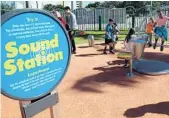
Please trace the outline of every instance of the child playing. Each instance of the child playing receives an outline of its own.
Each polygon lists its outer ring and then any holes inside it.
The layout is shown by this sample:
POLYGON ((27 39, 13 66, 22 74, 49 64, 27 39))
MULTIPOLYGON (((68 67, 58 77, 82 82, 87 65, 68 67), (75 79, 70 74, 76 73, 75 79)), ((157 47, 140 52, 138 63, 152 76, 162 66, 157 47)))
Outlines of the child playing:
POLYGON ((169 17, 164 15, 161 10, 159 10, 157 11, 158 15, 158 18, 156 19, 154 24, 155 28, 154 33, 155 31, 155 42, 153 48, 156 49, 157 42, 159 38, 161 38, 161 42, 160 51, 163 51, 164 49, 164 42, 167 41, 168 37, 168 32, 166 26, 167 21, 169 21, 169 17))
POLYGON ((118 36, 119 31, 117 27, 117 24, 114 22, 113 21, 112 28, 113 28, 112 32, 113 34, 112 41, 111 45, 110 50, 114 52, 113 50, 115 49, 115 46, 118 40, 117 34, 118 36))
MULTIPOLYGON (((125 44, 124 42, 125 46, 126 52, 134 54, 133 53, 132 47, 133 47, 131 42, 129 41, 132 39, 136 38, 135 31, 133 28, 131 28, 128 33, 125 39, 125 44)), ((128 61, 129 60, 125 60, 125 65, 123 66, 127 68, 128 66, 129 68, 128 61)))
POLYGON ((106 27, 105 41, 105 47, 103 53, 106 54, 107 54, 106 50, 107 52, 107 47, 109 44, 109 49, 110 53, 114 54, 114 51, 113 53, 111 46, 112 48, 112 43, 114 38, 113 31, 113 26, 112 28, 113 23, 113 19, 109 19, 109 22, 106 27))
POLYGON ((146 26, 146 33, 148 34, 149 38, 149 42, 148 43, 150 48, 152 45, 152 38, 153 30, 154 22, 153 18, 150 18, 148 24, 146 26))
POLYGON ((116 23, 114 23, 115 25, 115 29, 116 41, 118 41, 118 36, 117 35, 119 34, 120 30, 118 28, 116 23))

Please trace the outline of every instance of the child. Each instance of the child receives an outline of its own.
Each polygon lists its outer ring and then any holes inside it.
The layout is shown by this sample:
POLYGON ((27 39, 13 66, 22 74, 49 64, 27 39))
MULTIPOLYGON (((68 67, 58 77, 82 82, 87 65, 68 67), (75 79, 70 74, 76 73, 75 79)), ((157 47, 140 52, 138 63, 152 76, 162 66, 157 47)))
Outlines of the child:
POLYGON ((158 13, 158 17, 155 21, 154 26, 156 27, 154 33, 155 31, 155 42, 153 48, 156 49, 157 42, 159 38, 161 38, 161 42, 160 51, 163 51, 164 49, 164 42, 167 41, 168 37, 168 32, 166 26, 166 24, 169 19, 169 17, 164 15, 161 10, 158 10, 157 13, 158 13))
MULTIPOLYGON (((130 43, 130 40, 135 38, 136 37, 135 32, 136 31, 132 28, 131 28, 128 33, 125 39, 125 46, 126 52, 128 52, 133 54, 132 45, 132 43, 130 43)), ((128 62, 128 60, 125 60, 125 64, 124 67, 129 67, 128 62)))
POLYGON ((67 30, 67 28, 66 24, 67 26, 66 21, 61 15, 60 12, 56 11, 53 11, 53 13, 61 22, 65 27, 67 30))
POLYGON ((150 18, 148 24, 146 26, 146 33, 148 34, 149 38, 149 44, 148 42, 150 48, 152 45, 152 38, 153 30, 154 22, 153 18, 150 18))
POLYGON ((112 32, 113 34, 112 41, 111 45, 110 50, 114 52, 113 50, 115 49, 116 42, 118 41, 118 37, 117 37, 119 30, 118 31, 117 25, 114 21, 112 25, 113 31, 112 32))
POLYGON ((105 47, 103 53, 106 54, 107 54, 106 49, 107 51, 107 47, 109 44, 109 49, 110 53, 114 54, 114 53, 111 48, 112 46, 111 47, 113 40, 112 39, 114 38, 113 31, 113 26, 112 28, 113 20, 114 19, 109 19, 109 22, 106 27, 105 41, 105 47))
POLYGON ((119 34, 120 30, 118 28, 116 23, 115 22, 116 27, 115 28, 116 32, 115 33, 116 37, 116 41, 118 41, 118 36, 117 35, 119 34))

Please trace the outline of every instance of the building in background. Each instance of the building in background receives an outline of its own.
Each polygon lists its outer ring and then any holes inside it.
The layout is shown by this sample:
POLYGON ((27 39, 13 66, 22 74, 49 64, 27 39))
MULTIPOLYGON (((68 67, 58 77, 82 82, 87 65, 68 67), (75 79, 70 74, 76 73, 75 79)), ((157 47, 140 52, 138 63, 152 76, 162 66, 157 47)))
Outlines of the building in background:
MULTIPOLYGON (((38 9, 36 8, 40 9, 44 9, 43 8, 46 4, 61 5, 65 7, 65 6, 69 6, 72 10, 79 8, 83 8, 84 4, 84 2, 82 1, 27 1, 28 2, 28 6, 29 8, 33 8, 38 9)), ((16 9, 19 9, 26 8, 26 1, 3 1, 1 3, 7 4, 11 6, 16 9)))
POLYGON ((1 4, 6 4, 14 8, 15 6, 15 2, 13 1, 1 1, 1 4))
POLYGON ((43 9, 43 2, 41 1, 29 1, 29 8, 39 9, 43 9))
POLYGON ((78 8, 82 8, 83 6, 83 2, 81 1, 76 1, 76 7, 78 8))
POLYGON ((36 7, 38 3, 38 7, 39 9, 43 9, 43 7, 47 4, 57 5, 61 5, 65 7, 65 6, 69 6, 72 10, 79 8, 82 8, 83 6, 83 2, 81 1, 29 1, 30 7, 31 8, 38 8, 36 7))
POLYGON ((83 1, 63 1, 62 5, 65 7, 66 6, 72 7, 70 8, 73 10, 78 8, 82 8, 83 6, 83 1))
MULTIPOLYGON (((5 4, 7 4, 15 9, 21 9, 26 8, 26 1, 3 1, 0 3, 5 4)), ((37 8, 42 9, 43 7, 42 2, 40 1, 28 1, 28 8, 35 8, 36 9, 37 8)))
POLYGON ((20 9, 25 8, 25 2, 23 1, 1 1, 1 4, 6 4, 16 9, 20 9))

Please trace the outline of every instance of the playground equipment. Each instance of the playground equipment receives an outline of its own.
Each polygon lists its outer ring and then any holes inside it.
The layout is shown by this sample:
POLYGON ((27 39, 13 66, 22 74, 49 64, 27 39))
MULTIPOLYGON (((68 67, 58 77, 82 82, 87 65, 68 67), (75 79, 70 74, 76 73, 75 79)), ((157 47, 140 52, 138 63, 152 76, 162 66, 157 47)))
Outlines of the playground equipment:
POLYGON ((88 35, 88 39, 89 47, 93 47, 94 45, 94 36, 92 35, 88 35))
POLYGON ((131 78, 134 77, 133 71, 132 68, 133 59, 131 58, 133 58, 132 53, 125 52, 121 52, 119 53, 118 53, 117 57, 120 59, 124 59, 129 61, 130 66, 129 69, 129 73, 128 71, 126 75, 131 78))
MULTIPOLYGON (((169 63, 164 62, 162 61, 158 61, 154 59, 155 60, 140 59, 133 61, 133 70, 135 70, 137 72, 144 74, 151 75, 155 75, 168 74, 169 72, 169 63)), ((157 11, 154 11, 148 16, 151 17, 155 16, 156 12, 157 11)), ((161 8, 161 10, 168 9, 169 9, 169 7, 164 7, 166 8, 161 8)), ((139 30, 138 34, 142 33, 140 31, 139 30)), ((143 22, 147 20, 148 19, 144 19, 143 22)), ((141 29, 141 26, 140 27, 141 29)))
POLYGON ((157 75, 168 74, 169 72, 169 63, 168 63, 161 61, 154 60, 140 59, 141 60, 134 61, 133 64, 133 70, 142 74, 151 75, 157 75))
POLYGON ((125 52, 120 52, 117 57, 121 59, 123 59, 128 60, 130 65, 129 69, 129 73, 128 71, 127 76, 131 78, 132 77, 134 77, 133 70, 132 72, 133 65, 133 61, 138 60, 142 57, 145 47, 148 37, 149 36, 143 35, 141 36, 135 38, 137 39, 132 39, 127 43, 131 43, 131 53, 125 52))
MULTIPOLYGON (((128 43, 132 43, 134 45, 131 45, 132 52, 131 52, 134 57, 135 55, 135 58, 127 58, 123 56, 122 57, 120 53, 118 57, 118 58, 125 59, 130 61, 130 70, 128 74, 129 77, 133 77, 132 70, 131 68, 137 72, 141 73, 142 74, 153 75, 157 75, 168 74, 169 72, 169 63, 163 62, 164 61, 150 60, 144 59, 142 58, 144 53, 145 46, 147 41, 147 38, 145 34, 142 38, 138 38, 137 40, 132 40, 128 43)), ((127 53, 124 55, 128 55, 127 53)))
POLYGON ((129 44, 130 42, 132 45, 131 44, 132 48, 131 46, 132 51, 131 49, 133 56, 135 56, 136 59, 140 59, 142 56, 144 52, 145 46, 148 39, 148 36, 144 35, 138 37, 134 40, 130 40, 129 44))

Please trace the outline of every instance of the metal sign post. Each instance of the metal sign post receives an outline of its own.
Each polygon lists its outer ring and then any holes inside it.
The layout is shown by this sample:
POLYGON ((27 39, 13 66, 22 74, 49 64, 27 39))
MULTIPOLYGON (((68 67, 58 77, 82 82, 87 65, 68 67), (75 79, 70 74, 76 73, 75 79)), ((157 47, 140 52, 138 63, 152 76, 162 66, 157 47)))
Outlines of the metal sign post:
POLYGON ((50 93, 52 94, 48 94, 48 95, 43 97, 36 100, 28 101, 19 101, 19 104, 21 112, 22 118, 30 118, 39 113, 49 108, 50 110, 50 114, 51 118, 56 118, 54 111, 54 105, 56 105, 59 101, 58 97, 58 93, 50 93))

